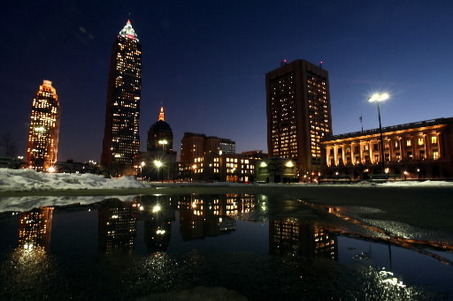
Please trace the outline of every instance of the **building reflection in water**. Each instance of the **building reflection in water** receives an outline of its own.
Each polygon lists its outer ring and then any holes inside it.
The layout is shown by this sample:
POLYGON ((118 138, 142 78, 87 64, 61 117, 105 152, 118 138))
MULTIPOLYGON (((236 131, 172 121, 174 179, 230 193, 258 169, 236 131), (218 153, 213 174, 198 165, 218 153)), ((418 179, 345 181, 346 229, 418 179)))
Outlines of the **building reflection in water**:
POLYGON ((45 289, 54 282, 57 269, 51 256, 49 256, 51 239, 53 217, 54 207, 43 207, 18 214, 17 246, 11 253, 7 260, 0 262, 0 283, 2 283, 0 290, 0 299, 13 300, 22 300, 43 299, 45 298, 33 298, 32 292, 39 291, 44 291, 44 295, 48 298, 48 290, 45 289))
POLYGON ((184 240, 199 239, 209 236, 215 236, 235 231, 236 227, 236 219, 238 215, 250 212, 255 207, 255 196, 246 194, 228 194, 226 195, 195 195, 180 197, 178 200, 178 206, 180 217, 180 234, 184 240))
POLYGON ((103 201, 102 201, 98 210, 98 224, 99 246, 100 252, 108 254, 118 251, 129 252, 133 250, 134 246, 137 229, 137 218, 133 216, 133 211, 136 207, 133 202, 123 202, 118 199, 108 199, 103 201))
POLYGON ((338 257, 338 246, 336 236, 322 227, 313 223, 314 222, 305 221, 295 218, 287 218, 279 220, 274 220, 269 222, 269 252, 274 255, 298 257, 298 256, 309 257, 323 257, 337 261, 338 257))
POLYGON ((49 251, 50 247, 52 227, 53 212, 54 208, 52 207, 40 207, 42 208, 32 210, 27 212, 20 213, 19 217, 18 240, 18 248, 30 252, 49 251))
POLYGON ((133 205, 136 209, 134 211, 138 219, 144 221, 144 240, 147 248, 149 252, 166 251, 169 245, 171 238, 171 222, 175 220, 175 215, 172 206, 172 198, 168 196, 154 195, 152 196, 140 196, 136 198, 133 205))

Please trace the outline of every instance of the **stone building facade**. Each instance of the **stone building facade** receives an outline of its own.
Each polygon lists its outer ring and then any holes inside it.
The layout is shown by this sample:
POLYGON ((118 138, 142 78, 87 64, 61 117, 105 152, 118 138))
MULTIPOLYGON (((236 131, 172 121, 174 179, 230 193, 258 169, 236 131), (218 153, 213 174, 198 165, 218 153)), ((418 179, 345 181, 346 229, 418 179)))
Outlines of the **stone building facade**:
MULTIPOLYGON (((442 118, 431 120, 392 126, 382 128, 384 152, 384 166, 385 174, 404 179, 453 179, 453 118, 442 118)), ((323 172, 325 176, 340 175, 347 175, 353 178, 364 178, 373 174, 381 173, 382 159, 380 133, 378 129, 364 131, 333 136, 323 141, 323 154, 326 165, 323 172)))

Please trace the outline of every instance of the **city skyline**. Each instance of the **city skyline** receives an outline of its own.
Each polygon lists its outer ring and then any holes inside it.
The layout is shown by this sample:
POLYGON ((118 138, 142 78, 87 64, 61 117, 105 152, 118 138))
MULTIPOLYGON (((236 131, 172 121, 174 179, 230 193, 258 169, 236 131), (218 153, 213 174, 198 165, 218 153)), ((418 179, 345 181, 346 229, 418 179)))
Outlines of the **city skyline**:
POLYGON ((339 134, 378 127, 376 107, 368 103, 368 95, 377 90, 389 91, 391 98, 381 107, 383 126, 451 116, 453 111, 449 84, 453 76, 453 63, 446 59, 453 47, 446 37, 453 22, 450 17, 453 4, 404 1, 386 1, 370 4, 349 1, 333 4, 326 0, 311 4, 286 1, 277 5, 252 1, 238 5, 224 1, 190 4, 182 2, 152 4, 99 2, 95 8, 90 2, 60 3, 53 6, 49 18, 44 21, 40 19, 48 7, 26 1, 19 4, 8 4, 9 14, 1 21, 4 28, 8 28, 9 43, 2 48, 2 90, 7 92, 2 101, 2 135, 9 134, 17 139, 18 154, 24 155, 30 103, 37 82, 48 79, 58 88, 62 111, 59 160, 73 159, 77 161, 100 160, 109 59, 112 39, 129 17, 140 36, 144 52, 140 150, 146 150, 146 131, 155 121, 155 112, 163 103, 168 113, 168 123, 172 125, 176 151, 184 132, 197 132, 236 140, 238 152, 260 148, 266 152, 265 73, 278 67, 282 59, 293 60, 304 59, 317 65, 323 59, 325 69, 329 72, 333 133, 339 134))

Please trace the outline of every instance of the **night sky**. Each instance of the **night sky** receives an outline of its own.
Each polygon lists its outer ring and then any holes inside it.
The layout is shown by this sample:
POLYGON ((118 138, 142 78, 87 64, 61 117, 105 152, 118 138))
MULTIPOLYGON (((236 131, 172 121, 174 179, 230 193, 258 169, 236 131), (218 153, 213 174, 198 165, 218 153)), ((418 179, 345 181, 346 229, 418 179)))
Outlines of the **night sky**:
POLYGON ((453 3, 449 1, 388 0, 376 1, 359 0, 303 1, 234 1, 230 0, 108 1, 32 1, 8 1, 0 22, 2 34, 1 59, 1 84, 0 138, 9 135, 17 139, 18 154, 25 154, 31 100, 43 79, 52 80, 59 96, 62 107, 59 160, 72 159, 76 161, 100 160, 104 125, 107 82, 111 51, 115 37, 130 18, 143 47, 143 66, 141 112, 141 150, 145 150, 147 130, 157 120, 161 102, 165 107, 166 119, 174 131, 174 148, 178 153, 183 132, 195 132, 235 140, 237 152, 249 150, 267 150, 266 136, 265 73, 279 67, 281 60, 305 59, 317 65, 321 59, 329 73, 333 127, 334 134, 358 131, 362 125, 358 119, 362 114, 364 130, 378 127, 376 105, 368 103, 368 96, 375 91, 388 91, 392 96, 381 108, 383 126, 453 116, 453 3))

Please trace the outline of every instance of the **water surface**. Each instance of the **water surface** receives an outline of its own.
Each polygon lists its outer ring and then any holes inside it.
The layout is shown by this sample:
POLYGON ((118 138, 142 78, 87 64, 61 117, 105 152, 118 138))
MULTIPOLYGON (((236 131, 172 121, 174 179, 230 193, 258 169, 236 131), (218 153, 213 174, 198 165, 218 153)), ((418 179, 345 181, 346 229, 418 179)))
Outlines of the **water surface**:
POLYGON ((452 234, 417 229, 398 222, 372 218, 373 208, 319 206, 299 200, 271 199, 264 195, 230 194, 231 195, 137 196, 120 199, 112 198, 91 202, 75 197, 66 202, 66 206, 43 206, 24 212, 15 211, 0 213, 0 300, 43 300, 72 299, 126 300, 145 299, 162 300, 191 296, 195 299, 213 296, 236 300, 324 299, 363 300, 447 300, 453 298, 453 289, 449 286, 453 278, 452 234))

